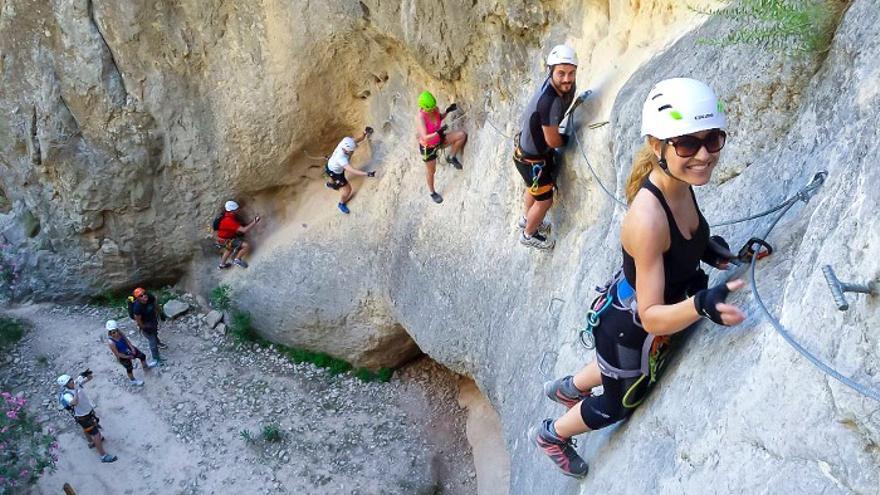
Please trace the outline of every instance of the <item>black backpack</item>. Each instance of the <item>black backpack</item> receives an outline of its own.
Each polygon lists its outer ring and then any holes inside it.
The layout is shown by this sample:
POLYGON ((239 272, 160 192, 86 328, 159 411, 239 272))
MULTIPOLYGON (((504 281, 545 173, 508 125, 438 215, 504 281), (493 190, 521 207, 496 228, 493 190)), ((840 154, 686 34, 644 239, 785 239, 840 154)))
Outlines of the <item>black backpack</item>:
POLYGON ((133 310, 133 305, 136 299, 132 296, 128 296, 126 300, 128 313, 130 319, 134 320, 135 316, 133 310))
POLYGON ((218 231, 219 229, 220 223, 225 213, 221 213, 213 219, 211 226, 214 231, 218 231))

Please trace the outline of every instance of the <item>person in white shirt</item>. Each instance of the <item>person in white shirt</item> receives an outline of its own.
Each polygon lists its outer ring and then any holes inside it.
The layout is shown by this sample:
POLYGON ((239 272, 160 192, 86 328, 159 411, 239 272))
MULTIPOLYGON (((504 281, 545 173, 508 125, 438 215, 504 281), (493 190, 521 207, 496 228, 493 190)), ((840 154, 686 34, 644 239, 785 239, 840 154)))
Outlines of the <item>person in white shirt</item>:
POLYGON ((325 173, 329 176, 330 180, 326 183, 327 187, 341 192, 341 197, 337 208, 343 213, 347 215, 350 211, 346 204, 352 198, 352 188, 345 176, 346 171, 356 175, 370 177, 375 177, 376 171, 365 172, 357 169, 350 165, 350 158, 359 143, 366 139, 373 131, 371 127, 366 127, 362 135, 357 139, 350 137, 346 137, 341 140, 330 157, 325 167, 325 173))
POLYGON ((63 387, 60 392, 59 401, 64 408, 71 412, 75 420, 81 427, 90 447, 95 447, 101 461, 105 463, 111 463, 117 460, 117 456, 109 454, 103 449, 103 437, 100 431, 99 418, 95 415, 94 408, 82 385, 94 378, 91 370, 87 370, 75 378, 65 374, 58 377, 57 384, 63 387))

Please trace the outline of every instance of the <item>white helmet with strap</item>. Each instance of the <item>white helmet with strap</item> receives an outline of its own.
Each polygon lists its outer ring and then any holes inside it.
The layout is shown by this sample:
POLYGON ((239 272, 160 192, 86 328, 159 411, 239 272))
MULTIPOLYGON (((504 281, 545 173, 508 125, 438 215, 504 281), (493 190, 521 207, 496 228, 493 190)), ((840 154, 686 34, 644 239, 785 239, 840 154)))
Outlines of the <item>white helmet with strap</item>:
POLYGON ((651 136, 661 140, 716 128, 725 130, 727 122, 724 106, 710 87, 704 83, 691 78, 673 78, 664 80, 654 85, 643 105, 641 132, 642 137, 651 136))
POLYGON ((343 150, 349 153, 354 152, 357 147, 357 143, 353 138, 349 137, 344 137, 339 144, 339 145, 343 150))
POLYGON ((560 44, 552 48, 546 60, 546 65, 552 67, 561 64, 568 64, 576 66, 578 65, 578 59, 574 49, 564 44, 560 44))

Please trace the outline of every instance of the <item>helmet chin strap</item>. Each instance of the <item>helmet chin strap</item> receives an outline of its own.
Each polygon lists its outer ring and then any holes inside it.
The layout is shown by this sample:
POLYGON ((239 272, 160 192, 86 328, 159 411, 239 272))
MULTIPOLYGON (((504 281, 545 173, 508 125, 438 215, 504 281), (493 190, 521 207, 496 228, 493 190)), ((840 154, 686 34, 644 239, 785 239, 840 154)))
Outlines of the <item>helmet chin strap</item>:
POLYGON ((662 140, 661 145, 660 156, 658 159, 658 164, 665 174, 670 177, 681 182, 687 183, 686 182, 672 174, 668 167, 668 164, 666 160, 665 155, 668 145, 666 140, 662 140))

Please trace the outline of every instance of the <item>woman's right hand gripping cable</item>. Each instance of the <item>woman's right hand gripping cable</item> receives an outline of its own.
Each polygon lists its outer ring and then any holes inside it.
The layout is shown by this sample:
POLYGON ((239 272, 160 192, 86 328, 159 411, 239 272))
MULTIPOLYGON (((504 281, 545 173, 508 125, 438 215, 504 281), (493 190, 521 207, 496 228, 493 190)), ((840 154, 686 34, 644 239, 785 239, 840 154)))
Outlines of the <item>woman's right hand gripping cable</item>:
POLYGON ((694 303, 696 311, 700 316, 707 318, 718 324, 728 326, 733 326, 737 325, 745 320, 745 315, 738 307, 725 303, 726 298, 729 293, 740 289, 745 285, 744 281, 740 279, 726 283, 719 284, 710 288, 701 290, 696 293, 694 297, 694 303))

